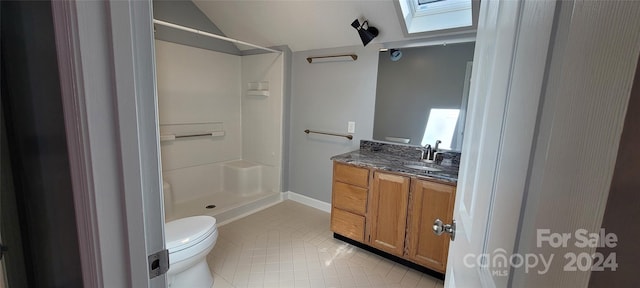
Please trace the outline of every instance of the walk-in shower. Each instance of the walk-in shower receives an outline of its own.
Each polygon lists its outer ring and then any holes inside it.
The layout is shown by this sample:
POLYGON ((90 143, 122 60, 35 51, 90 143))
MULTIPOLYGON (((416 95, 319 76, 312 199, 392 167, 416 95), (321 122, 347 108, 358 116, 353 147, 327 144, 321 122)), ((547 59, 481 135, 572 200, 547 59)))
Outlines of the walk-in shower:
MULTIPOLYGON (((213 215, 221 223, 277 202, 281 200, 282 132, 284 64, 283 54, 272 49, 264 48, 264 52, 242 56, 193 47, 160 40, 155 40, 156 64, 163 181, 171 187, 165 196, 165 210, 167 220, 196 215, 213 215)), ((204 34, 195 32, 200 37, 204 34)), ((249 44, 255 48, 260 46, 249 44)))

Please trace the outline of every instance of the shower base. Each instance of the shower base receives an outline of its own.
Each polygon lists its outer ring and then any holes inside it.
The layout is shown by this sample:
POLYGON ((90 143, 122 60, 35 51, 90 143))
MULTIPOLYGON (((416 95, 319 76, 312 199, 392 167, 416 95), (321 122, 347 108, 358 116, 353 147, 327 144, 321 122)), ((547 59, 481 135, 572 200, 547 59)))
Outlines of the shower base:
POLYGON ((219 192, 210 195, 185 202, 174 204, 173 209, 173 215, 165 220, 169 221, 181 218, 200 215, 207 215, 215 217, 217 221, 217 225, 221 226, 234 220, 251 214, 282 202, 283 198, 283 193, 277 192, 263 192, 248 196, 241 196, 237 193, 225 192, 219 192), (205 207, 215 204, 215 208, 209 209, 205 207))

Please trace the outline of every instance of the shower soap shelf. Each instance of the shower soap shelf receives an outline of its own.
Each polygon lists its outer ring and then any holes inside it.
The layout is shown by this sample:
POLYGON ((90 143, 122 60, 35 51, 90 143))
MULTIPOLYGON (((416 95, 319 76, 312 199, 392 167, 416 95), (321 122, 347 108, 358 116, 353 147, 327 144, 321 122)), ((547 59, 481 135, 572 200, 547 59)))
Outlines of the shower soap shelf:
POLYGON ((267 81, 261 81, 257 82, 248 82, 247 85, 247 95, 250 96, 268 96, 270 95, 269 88, 269 82, 267 81))

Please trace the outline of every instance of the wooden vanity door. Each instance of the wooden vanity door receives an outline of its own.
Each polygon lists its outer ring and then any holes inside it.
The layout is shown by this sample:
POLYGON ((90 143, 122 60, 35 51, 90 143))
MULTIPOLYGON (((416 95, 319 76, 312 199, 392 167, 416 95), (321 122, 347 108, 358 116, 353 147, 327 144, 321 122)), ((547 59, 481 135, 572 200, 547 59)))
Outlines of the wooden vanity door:
POLYGON ((392 174, 375 172, 373 179, 373 187, 371 192, 370 207, 370 233, 368 241, 370 245, 378 249, 397 256, 403 256, 406 225, 406 220, 408 205, 409 188, 410 178, 392 174))
POLYGON ((445 223, 452 223, 456 187, 453 186, 427 181, 415 179, 412 183, 411 196, 409 207, 407 240, 408 250, 408 257, 414 262, 432 269, 439 272, 445 273, 450 237, 446 233, 438 236, 433 233, 432 228, 434 221, 439 218, 445 223))

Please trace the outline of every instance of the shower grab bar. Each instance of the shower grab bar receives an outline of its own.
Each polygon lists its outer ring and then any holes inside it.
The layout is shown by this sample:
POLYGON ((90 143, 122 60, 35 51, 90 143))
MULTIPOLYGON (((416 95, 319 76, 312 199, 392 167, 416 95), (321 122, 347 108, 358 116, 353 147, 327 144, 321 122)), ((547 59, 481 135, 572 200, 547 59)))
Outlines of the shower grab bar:
POLYGON ((319 62, 336 61, 356 61, 359 57, 355 54, 341 54, 343 55, 338 55, 318 56, 308 57, 306 58, 308 62, 309 63, 313 63, 314 58, 315 59, 322 60, 319 62), (341 58, 339 59, 333 60, 332 58, 341 58))
POLYGON ((195 137, 208 136, 212 136, 212 133, 205 133, 201 134, 195 134, 185 135, 175 136, 175 138, 186 138, 195 137))
POLYGON ((353 138, 353 136, 348 134, 340 134, 332 133, 328 132, 314 131, 307 129, 303 131, 307 134, 312 133, 327 135, 340 137, 344 137, 350 140, 354 139, 353 138))
POLYGON ((217 137, 224 136, 226 132, 222 131, 215 131, 211 132, 193 134, 189 134, 181 135, 170 134, 160 135, 160 140, 163 141, 169 141, 181 138, 204 137, 203 136, 213 137, 217 137))

